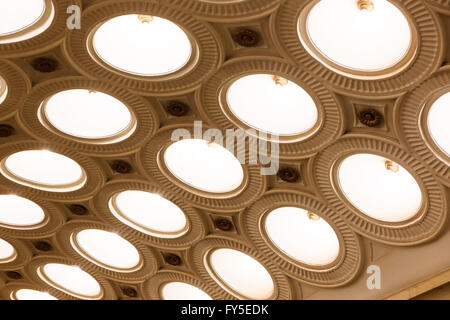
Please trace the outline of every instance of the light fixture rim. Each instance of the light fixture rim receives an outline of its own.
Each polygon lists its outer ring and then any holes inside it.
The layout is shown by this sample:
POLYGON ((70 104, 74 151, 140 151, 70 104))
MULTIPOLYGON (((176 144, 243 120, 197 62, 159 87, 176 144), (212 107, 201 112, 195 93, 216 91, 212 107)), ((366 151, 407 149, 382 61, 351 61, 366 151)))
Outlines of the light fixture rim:
MULTIPOLYGON (((198 188, 193 185, 186 182, 176 176, 170 169, 165 160, 165 153, 170 146, 180 141, 170 141, 163 146, 159 151, 157 155, 157 162, 160 169, 163 175, 174 184, 179 185, 184 189, 190 192, 206 198, 222 199, 226 199, 235 197, 242 193, 247 186, 249 182, 249 174, 246 169, 246 165, 240 163, 243 175, 243 179, 238 187, 232 190, 225 192, 213 192, 198 188)), ((239 162, 239 161, 235 156, 234 158, 239 162)), ((225 150, 229 151, 225 147, 225 150)), ((206 140, 200 139, 205 141, 206 144, 206 140)), ((191 139, 196 139, 195 137, 191 139)))
POLYGON ((88 178, 86 171, 77 161, 66 155, 58 152, 50 151, 51 152, 63 156, 72 161, 79 166, 81 172, 81 176, 75 181, 69 183, 59 184, 50 184, 42 183, 25 178, 18 175, 13 172, 7 167, 6 162, 10 156, 21 152, 34 151, 41 151, 43 150, 32 149, 28 149, 15 152, 11 152, 3 158, 0 162, 0 173, 6 178, 13 182, 21 185, 27 187, 43 191, 52 192, 63 193, 77 191, 81 189, 86 185, 88 178))
POLYGON ((48 30, 56 17, 55 6, 52 0, 42 0, 44 5, 43 11, 41 13, 39 17, 30 24, 19 29, 4 34, 0 34, 0 45, 7 44, 12 44, 28 40, 40 35, 48 30))
POLYGON ((106 136, 93 138, 79 136, 70 134, 65 132, 50 121, 46 108, 46 106, 49 100, 59 93, 74 90, 90 90, 85 88, 79 87, 81 88, 68 88, 52 94, 43 99, 37 110, 37 117, 44 127, 55 134, 63 137, 68 140, 72 140, 81 143, 101 145, 115 144, 124 141, 134 134, 138 125, 138 119, 133 109, 124 101, 120 98, 98 90, 98 92, 109 96, 116 99, 124 105, 130 114, 130 121, 125 128, 123 128, 118 132, 106 136))
POLYGON ((106 18, 91 28, 86 40, 86 44, 88 53, 95 62, 111 72, 119 75, 123 77, 138 80, 156 81, 169 80, 183 75, 194 69, 199 62, 200 56, 199 46, 196 40, 186 28, 168 18, 149 13, 135 11, 137 12, 129 12, 106 18), (174 24, 182 30, 190 42, 190 53, 186 62, 174 70, 158 74, 143 74, 132 72, 116 67, 102 58, 94 44, 94 38, 96 33, 99 29, 101 27, 110 20, 123 16, 132 15, 147 15, 147 14, 164 19, 174 24))
POLYGON ((153 194, 157 194, 146 191, 140 190, 124 190, 126 191, 121 191, 114 194, 110 198, 108 202, 108 206, 113 216, 123 223, 137 230, 153 237, 159 238, 170 239, 176 239, 182 237, 188 233, 191 228, 191 224, 190 220, 186 214, 177 204, 166 198, 162 196, 161 197, 167 201, 171 203, 181 210, 185 218, 185 226, 180 230, 175 231, 171 232, 166 232, 160 231, 150 228, 128 218, 125 213, 121 211, 117 203, 117 197, 124 192, 129 191, 139 191, 148 193, 153 194))
POLYGON ((102 284, 98 281, 96 277, 92 275, 88 272, 84 270, 81 266, 77 265, 70 266, 70 265, 60 262, 45 262, 40 265, 36 268, 36 272, 39 279, 55 289, 60 291, 71 296, 81 299, 94 300, 99 300, 103 298, 105 294, 102 284), (43 269, 47 264, 60 264, 66 266, 73 267, 77 267, 94 279, 97 283, 100 289, 100 292, 94 296, 83 295, 65 288, 54 281, 47 275, 43 269))
POLYGON ((204 254, 203 259, 204 267, 211 277, 222 289, 226 291, 233 296, 241 300, 252 300, 256 299, 247 296, 239 292, 235 289, 228 285, 226 281, 219 275, 212 264, 211 259, 212 254, 216 251, 223 249, 234 250, 249 257, 253 259, 257 262, 265 269, 271 280, 273 285, 273 293, 268 297, 263 300, 272 300, 276 299, 277 295, 277 285, 273 276, 266 266, 260 261, 255 257, 247 253, 240 250, 234 248, 224 247, 216 247, 210 249, 204 254))
POLYGON ((267 141, 272 141, 271 136, 275 135, 279 143, 290 143, 301 142, 315 135, 323 128, 324 118, 324 108, 316 94, 303 83, 301 83, 291 75, 280 72, 274 72, 271 74, 265 71, 260 71, 256 70, 252 72, 244 71, 239 74, 235 74, 227 79, 227 81, 222 83, 219 93, 218 102, 221 110, 225 115, 236 127, 245 131, 250 130, 250 134, 257 139, 263 139, 267 141), (230 87, 238 80, 253 75, 269 75, 280 76, 294 83, 310 97, 314 102, 317 113, 317 117, 316 121, 312 127, 302 132, 290 134, 278 134, 262 130, 245 122, 245 121, 239 118, 232 110, 229 104, 228 97, 230 87), (267 134, 266 138, 259 136, 259 132, 267 134), (256 129, 256 135, 252 132, 256 129))
POLYGON ((359 80, 382 80, 395 77, 398 74, 410 67, 410 66, 416 58, 419 50, 419 40, 417 28, 409 15, 399 4, 389 0, 386 0, 397 8, 407 20, 411 36, 411 41, 408 49, 400 60, 391 66, 377 70, 372 70, 356 69, 345 66, 334 61, 327 57, 325 53, 321 52, 316 46, 310 37, 307 26, 307 22, 309 17, 309 13, 320 0, 313 0, 302 9, 297 20, 297 31, 299 40, 304 48, 311 56, 325 67, 343 76, 353 78, 359 80))
POLYGON ((267 208, 264 213, 260 216, 258 226, 262 237, 268 246, 275 252, 294 265, 296 265, 305 270, 313 272, 329 272, 339 267, 342 263, 345 257, 345 251, 346 249, 344 240, 340 231, 336 229, 335 223, 329 221, 328 218, 319 213, 313 212, 322 219, 331 227, 337 238, 339 246, 339 250, 335 259, 329 263, 323 264, 312 264, 296 259, 287 253, 272 240, 268 234, 266 222, 268 217, 274 210, 286 207, 292 207, 307 210, 299 204, 288 204, 286 205, 274 203, 272 207, 267 208))
POLYGON ((80 232, 88 230, 111 232, 111 231, 95 228, 87 227, 89 228, 84 228, 80 226, 72 231, 70 235, 69 240, 70 244, 75 251, 83 258, 92 263, 97 265, 102 268, 115 272, 124 273, 132 273, 138 271, 143 268, 144 260, 141 252, 137 249, 135 245, 120 235, 118 236, 129 244, 135 249, 139 256, 139 261, 134 267, 130 268, 121 268, 112 266, 102 262, 92 256, 83 249, 77 240, 77 236, 80 232))
POLYGON ((339 157, 335 159, 331 169, 331 183, 334 190, 340 201, 344 202, 348 209, 361 218, 375 224, 388 228, 404 228, 416 224, 422 220, 426 214, 428 207, 427 195, 421 182, 421 178, 402 161, 395 159, 391 155, 375 150, 365 151, 350 151, 341 153, 339 157), (339 169, 344 160, 351 156, 359 154, 368 154, 381 157, 389 161, 393 161, 404 168, 415 180, 420 190, 422 197, 420 206, 416 213, 410 217, 403 220, 394 222, 377 219, 370 215, 365 213, 361 210, 351 201, 347 197, 341 186, 341 183, 339 177, 339 169))
POLYGON ((312 168, 313 175, 319 192, 324 199, 333 205, 334 210, 344 218, 348 225, 367 238, 390 245, 403 246, 409 246, 422 243, 436 236, 442 231, 447 214, 447 205, 444 188, 434 177, 433 173, 413 154, 409 153, 397 142, 385 136, 369 137, 363 134, 353 133, 345 136, 323 150, 318 156, 312 168), (352 210, 348 208, 346 203, 338 196, 336 181, 331 172, 341 154, 356 153, 374 153, 383 157, 387 157, 401 165, 412 173, 423 193, 422 197, 426 213, 416 222, 405 226, 389 227, 368 219, 363 215, 357 214, 352 210))

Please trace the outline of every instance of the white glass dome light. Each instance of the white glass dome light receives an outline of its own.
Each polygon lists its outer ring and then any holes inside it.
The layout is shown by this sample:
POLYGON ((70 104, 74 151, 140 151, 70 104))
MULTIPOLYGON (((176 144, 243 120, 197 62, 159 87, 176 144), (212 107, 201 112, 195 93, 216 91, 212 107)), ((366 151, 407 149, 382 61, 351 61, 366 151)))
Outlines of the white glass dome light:
POLYGON ((42 208, 34 202, 28 199, 14 195, 0 195, 0 224, 9 228, 27 229, 29 228, 38 227, 44 220, 46 216, 42 208))
POLYGON ((346 197, 355 207, 370 217, 381 221, 394 223, 408 220, 417 214, 422 204, 422 192, 417 182, 411 174, 401 166, 390 160, 380 156, 372 154, 354 154, 344 159, 339 166, 338 171, 339 186, 346 197))
POLYGON ((6 82, 4 78, 0 76, 0 104, 4 102, 5 101, 8 94, 8 87, 6 82))
POLYGON ((244 177, 244 172, 242 166, 237 158, 225 148, 213 142, 209 142, 202 139, 184 139, 170 145, 166 150, 164 154, 165 163, 170 172, 177 178, 186 184, 199 190, 212 193, 223 193, 230 192, 238 188, 242 184, 244 177))
POLYGON ((163 300, 212 300, 212 298, 202 290, 192 285, 182 282, 169 282, 162 287, 161 293, 163 300))
POLYGON ((72 235, 71 239, 71 243, 75 250, 82 256, 88 260, 102 267, 110 268, 115 271, 124 272, 133 272, 140 266, 141 260, 141 256, 135 247, 129 242, 120 236, 111 232, 95 229, 86 229, 72 235))
POLYGON ((72 89, 59 92, 44 101, 39 112, 41 122, 47 121, 56 129, 68 135, 78 138, 90 140, 94 143, 113 143, 121 141, 127 138, 132 134, 136 127, 136 122, 132 114, 127 106, 117 99, 110 95, 92 90, 80 89, 72 89))
POLYGON ((177 205, 157 194, 136 190, 128 190, 120 193, 111 198, 109 205, 112 214, 123 223, 139 231, 156 237, 167 238, 176 238, 185 234, 188 230, 189 225, 185 214, 177 205))
POLYGON ((84 170, 73 160, 63 155, 46 150, 28 150, 18 152, 11 155, 4 159, 1 164, 1 173, 10 180, 23 185, 41 190, 57 192, 67 192, 80 189, 86 182, 87 178, 84 170))
POLYGON ((20 289, 13 293, 13 295, 14 299, 19 300, 58 300, 58 299, 48 293, 30 289, 20 289))
POLYGON ((268 236, 275 245, 288 256, 300 262, 313 266, 320 266, 327 265, 335 261, 339 254, 340 247, 338 238, 334 230, 325 220, 320 218, 316 215, 303 209, 295 207, 280 207, 270 212, 266 217, 264 226, 268 236))
POLYGON ((226 95, 228 106, 233 114, 240 120, 249 126, 260 131, 282 136, 289 136, 302 134, 312 129, 316 124, 318 120, 318 111, 315 102, 305 90, 293 82, 275 75, 263 74, 252 74, 240 78, 232 83, 228 90, 226 95))
POLYGON ((172 73, 186 65, 190 58, 192 53, 192 47, 188 36, 181 28, 171 21, 159 17, 144 15, 130 14, 116 17, 109 20, 102 24, 96 31, 93 37, 93 47, 95 51, 102 60, 111 66, 122 71, 133 74, 143 76, 157 76, 172 73))
POLYGON ((52 23, 54 16, 54 10, 53 3, 48 0, 16 0, 12 1, 0 1, 0 44, 9 43, 27 40, 44 32, 52 23))
POLYGON ((406 57, 412 47, 412 32, 408 20, 398 7, 388 0, 319 0, 310 10, 306 18, 305 31, 299 26, 300 37, 304 46, 314 56, 326 64, 326 60, 349 69, 366 72, 374 72, 388 69, 397 65, 406 57), (317 57, 316 51, 323 58, 317 57), (305 36, 309 41, 304 41, 305 36))
POLYGON ((16 259, 17 253, 14 247, 8 242, 0 238, 0 264, 7 263, 11 262, 12 261, 16 259))
POLYGON ((97 280, 77 266, 70 266, 65 264, 53 263, 48 263, 38 269, 38 274, 43 281, 55 288, 67 294, 83 299, 100 299, 103 295, 103 290, 97 280))
POLYGON ((450 127, 448 124, 448 120, 450 117, 450 92, 443 95, 436 100, 431 107, 428 113, 427 126, 431 136, 440 149, 448 156, 450 157, 450 127))
POLYGON ((268 299, 272 297, 274 293, 274 283, 272 277, 264 267, 255 259, 237 250, 225 248, 213 250, 209 257, 209 261, 211 269, 210 272, 213 277, 218 282, 228 291, 232 294, 240 298, 248 299, 261 300, 268 299))

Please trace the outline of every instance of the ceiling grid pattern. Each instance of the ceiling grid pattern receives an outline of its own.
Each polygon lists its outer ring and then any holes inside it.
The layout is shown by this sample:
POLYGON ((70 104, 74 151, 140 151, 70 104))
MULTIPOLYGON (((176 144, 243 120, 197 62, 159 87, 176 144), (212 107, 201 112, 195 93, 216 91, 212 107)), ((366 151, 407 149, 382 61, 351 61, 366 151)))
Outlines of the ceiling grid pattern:
MULTIPOLYGON (((0 299, 17 299, 17 290, 28 289, 46 292, 59 299, 164 299, 163 287, 169 283, 189 284, 213 299, 252 299, 251 295, 232 287, 214 266, 212 257, 221 247, 244 253, 268 273, 273 286, 267 299, 305 299, 321 291, 326 298, 330 290, 345 290, 356 298, 360 296, 367 266, 373 262, 372 246, 382 246, 394 259, 401 248, 421 248, 446 239, 450 196, 450 158, 444 144, 430 130, 431 123, 427 118, 437 99, 450 91, 450 67, 447 60, 450 23, 450 1, 444 0, 374 0, 375 4, 386 1, 394 5, 411 27, 411 46, 402 61, 387 69, 363 72, 337 63, 319 50, 308 32, 308 14, 320 0, 244 0, 223 2, 216 0, 44 0, 55 11, 51 25, 37 35, 21 41, 3 43, 0 27, 0 197, 13 195, 30 200, 42 208, 46 218, 32 226, 11 225, 0 218, 0 237, 14 247, 16 256, 12 261, 0 259, 0 299), (217 135, 207 136, 215 128, 225 136, 226 130, 251 129, 256 127, 233 113, 228 90, 238 79, 254 74, 271 76, 280 91, 289 83, 296 83, 316 106, 317 121, 310 129, 290 135, 280 135, 278 173, 261 175, 265 163, 251 163, 251 135, 236 134, 245 142, 234 149, 245 158, 238 187, 222 192, 204 190, 176 175, 167 160, 166 151, 175 144, 172 137, 177 128, 193 138, 206 140, 210 148, 219 148, 217 135), (137 15, 141 24, 150 26, 161 18, 173 23, 187 35, 191 49, 189 60, 173 72, 153 75, 134 74, 103 60, 95 43, 96 33, 104 23, 116 16, 137 15), (359 154, 368 154, 385 158, 382 170, 394 174, 405 171, 415 180, 421 198, 419 208, 409 218, 393 222, 376 219, 362 210, 360 200, 351 198, 340 180, 344 160, 359 154), (83 89, 93 95, 103 92, 125 106, 130 118, 127 128, 117 134, 93 139, 69 134, 48 119, 49 102, 58 92, 83 89), (310 222, 326 221, 338 241, 339 251, 331 263, 309 265, 296 259, 269 237, 268 216, 274 209, 296 207, 306 210, 310 222), (47 185, 19 176, 8 162, 12 155, 30 150, 46 150, 72 159, 80 167, 83 182, 67 192, 63 186, 47 185), (93 257, 76 241, 81 230, 100 230, 119 236, 139 252, 139 263, 128 269, 117 268, 93 257), (120 201, 131 191, 130 197, 159 195, 144 204, 159 206, 165 198, 172 206, 170 213, 181 212, 185 223, 167 232, 146 224, 161 218, 128 212, 120 201), (47 264, 61 264, 79 267, 99 283, 98 293, 87 295, 62 287, 44 271, 47 264), (69 16, 66 10, 71 4, 82 8, 81 29, 68 30, 66 23, 69 16), (310 36, 311 49, 300 40, 310 36), (202 129, 194 128, 194 121, 202 121, 202 129), (40 68, 34 62, 42 57, 40 68)), ((293 115, 278 105, 282 121, 288 121, 293 115)), ((384 200, 371 190, 366 191, 381 205, 384 200)), ((206 175, 210 167, 204 165, 198 172, 206 175)), ((360 166, 365 170, 375 170, 367 163, 360 166)), ((131 212, 136 205, 129 200, 128 207, 131 212)), ((235 177, 231 171, 222 179, 235 177)), ((241 268, 236 261, 235 274, 241 268)), ((31 159, 30 167, 39 159, 31 159)), ((267 147, 273 153, 273 143, 267 147)))

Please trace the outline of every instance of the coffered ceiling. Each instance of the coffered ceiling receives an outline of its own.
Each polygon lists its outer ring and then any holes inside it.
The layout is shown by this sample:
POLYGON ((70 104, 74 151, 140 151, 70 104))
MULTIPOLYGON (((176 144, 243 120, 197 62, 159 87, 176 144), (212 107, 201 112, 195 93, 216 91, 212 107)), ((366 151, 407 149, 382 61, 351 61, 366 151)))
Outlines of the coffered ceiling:
POLYGON ((412 298, 425 290, 411 290, 427 280, 429 290, 444 283, 435 280, 450 267, 448 218, 450 194, 450 68, 449 61, 450 3, 446 0, 20 0, 0 2, 0 299, 361 299, 412 298))

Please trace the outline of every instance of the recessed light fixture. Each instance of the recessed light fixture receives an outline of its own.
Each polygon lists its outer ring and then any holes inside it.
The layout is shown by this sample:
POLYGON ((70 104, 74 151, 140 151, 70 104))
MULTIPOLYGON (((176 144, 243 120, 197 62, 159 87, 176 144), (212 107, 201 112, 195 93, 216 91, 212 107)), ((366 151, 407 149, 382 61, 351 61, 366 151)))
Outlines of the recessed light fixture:
POLYGON ((12 294, 12 298, 15 300, 58 300, 58 299, 48 293, 30 289, 20 289, 18 290, 12 294))
POLYGON ((259 300, 268 299, 272 297, 274 293, 274 283, 272 277, 265 268, 256 260, 248 255, 237 250, 225 248, 221 248, 215 250, 210 253, 207 259, 207 266, 211 275, 224 289, 238 298, 259 300))
POLYGON ((264 227, 269 239, 284 253, 293 259, 305 264, 313 266, 321 266, 329 264, 335 261, 339 254, 340 249, 338 237, 332 227, 326 221, 315 214, 304 209, 296 207, 280 207, 270 212, 266 217, 264 221, 264 227))
POLYGON ((161 295, 164 300, 212 300, 212 298, 202 290, 192 285, 182 282, 170 282, 162 286, 161 295))
POLYGON ((46 216, 42 208, 34 202, 28 199, 14 195, 0 195, 0 216, 0 226, 3 226, 7 228, 20 229, 26 229, 37 228, 44 220, 46 216))
POLYGON ((17 253, 14 247, 8 242, 0 238, 0 264, 12 262, 17 257, 17 253))
POLYGON ((0 104, 4 102, 8 94, 8 87, 6 82, 4 78, 0 76, 0 104))
POLYGON ((110 210, 115 217, 123 223, 139 231, 156 237, 167 238, 176 238, 182 236, 187 232, 189 227, 187 219, 183 211, 177 205, 157 194, 136 190, 128 190, 117 194, 110 199, 109 206, 110 210))
POLYGON ((450 127, 448 124, 448 120, 450 117, 450 91, 441 96, 433 103, 428 112, 427 125, 431 136, 434 141, 443 152, 450 158, 450 127))
POLYGON ((131 243, 114 233, 96 229, 85 229, 71 235, 71 243, 73 248, 82 256, 88 260, 102 267, 119 272, 131 272, 135 271, 140 267, 142 260, 140 255, 136 248, 131 243))
POLYGON ((164 160, 167 167, 174 176, 186 184, 196 189, 207 192, 214 193, 227 193, 235 190, 242 184, 244 177, 244 172, 242 166, 236 157, 230 151, 216 143, 200 139, 184 139, 170 145, 164 152, 164 160))
POLYGON ((103 290, 99 283, 90 275, 78 267, 76 266, 70 266, 65 264, 53 263, 48 263, 38 268, 38 274, 41 279, 51 286, 67 294, 83 299, 101 299, 103 295, 103 290))
POLYGON ((300 16, 298 30, 302 44, 309 53, 332 70, 357 78, 380 78, 390 76, 404 69, 411 62, 415 52, 415 41, 410 23, 400 8, 391 1, 383 0, 316 0, 306 7, 300 16))
POLYGON ((12 1, 0 1, 0 44, 10 43, 27 40, 44 32, 51 24, 53 20, 55 12, 53 4, 51 0, 16 0, 12 1))
POLYGON ((314 101, 306 91, 294 82, 280 76, 265 74, 252 74, 240 78, 234 81, 227 90, 226 97, 226 104, 234 116, 246 125, 257 130, 280 136, 296 136, 301 135, 306 138, 316 126, 318 119, 318 110, 314 101))
POLYGON ((48 128, 57 130, 72 137, 79 138, 82 142, 103 144, 110 143, 115 143, 123 140, 129 137, 134 131, 136 127, 136 121, 134 116, 126 105, 117 99, 107 94, 93 90, 81 89, 72 89, 59 92, 46 99, 42 104, 38 112, 39 117, 42 123, 48 128))
POLYGON ((3 175, 14 182, 30 187, 46 191, 61 192, 67 192, 81 189, 87 180, 85 171, 73 160, 63 155, 45 150, 28 150, 18 152, 11 155, 2 160, 0 164, 0 170, 3 175))
POLYGON ((374 154, 354 154, 344 159, 341 163, 338 169, 338 183, 340 188, 347 199, 358 209, 371 218, 382 221, 392 223, 405 221, 410 219, 418 213, 422 205, 422 194, 421 189, 413 176, 403 167, 391 160, 374 154))
POLYGON ((185 66, 190 59, 192 52, 192 47, 190 39, 184 31, 176 24, 168 20, 159 17, 146 15, 129 14, 120 16, 110 19, 98 27, 93 36, 92 45, 95 52, 103 61, 111 66, 124 72, 142 76, 155 76, 164 75, 175 72, 185 66))

